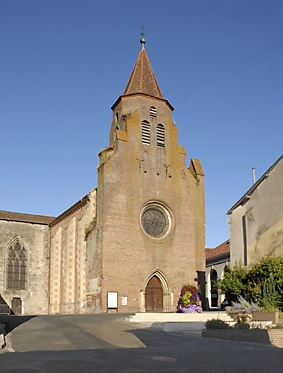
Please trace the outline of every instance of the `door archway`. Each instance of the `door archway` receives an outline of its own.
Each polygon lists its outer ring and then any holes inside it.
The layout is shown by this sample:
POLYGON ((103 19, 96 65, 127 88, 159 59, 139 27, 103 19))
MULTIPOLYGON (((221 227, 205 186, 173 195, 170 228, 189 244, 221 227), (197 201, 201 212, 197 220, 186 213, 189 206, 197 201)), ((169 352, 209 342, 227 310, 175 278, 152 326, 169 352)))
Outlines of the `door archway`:
POLYGON ((153 276, 148 282, 145 291, 145 308, 146 312, 162 312, 163 310, 163 292, 162 285, 160 280, 157 276, 153 276))
POLYGON ((216 270, 212 270, 211 275, 211 307, 218 307, 218 291, 216 287, 216 284, 218 277, 216 270))

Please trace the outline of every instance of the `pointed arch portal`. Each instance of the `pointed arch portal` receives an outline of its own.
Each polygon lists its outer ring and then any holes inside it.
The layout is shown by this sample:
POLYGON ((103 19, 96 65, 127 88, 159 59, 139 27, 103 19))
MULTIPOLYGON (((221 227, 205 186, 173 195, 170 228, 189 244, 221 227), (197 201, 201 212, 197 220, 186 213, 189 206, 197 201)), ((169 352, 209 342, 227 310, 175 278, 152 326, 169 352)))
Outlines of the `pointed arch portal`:
POLYGON ((152 272, 146 279, 143 284, 140 295, 140 308, 141 312, 172 312, 173 297, 173 293, 170 288, 168 280, 163 272, 157 269, 152 272))
POLYGON ((145 292, 145 306, 146 312, 162 312, 163 308, 163 291, 161 282, 158 278, 157 276, 153 276, 149 281, 146 287, 145 292))

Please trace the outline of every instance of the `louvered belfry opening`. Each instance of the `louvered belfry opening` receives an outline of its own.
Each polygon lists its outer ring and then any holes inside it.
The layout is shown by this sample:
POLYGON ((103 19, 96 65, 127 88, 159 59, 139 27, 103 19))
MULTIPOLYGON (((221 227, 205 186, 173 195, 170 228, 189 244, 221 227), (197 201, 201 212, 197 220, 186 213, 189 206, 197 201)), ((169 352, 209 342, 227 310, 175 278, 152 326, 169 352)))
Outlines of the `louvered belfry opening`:
POLYGON ((155 118, 157 117, 157 109, 155 107, 151 106, 150 109, 150 117, 155 118))
POLYGON ((150 125, 148 121, 144 120, 141 124, 142 130, 142 143, 146 145, 150 145, 151 136, 150 135, 150 125))
POLYGON ((158 124, 157 127, 157 146, 163 148, 165 147, 165 130, 163 125, 162 124, 158 124))

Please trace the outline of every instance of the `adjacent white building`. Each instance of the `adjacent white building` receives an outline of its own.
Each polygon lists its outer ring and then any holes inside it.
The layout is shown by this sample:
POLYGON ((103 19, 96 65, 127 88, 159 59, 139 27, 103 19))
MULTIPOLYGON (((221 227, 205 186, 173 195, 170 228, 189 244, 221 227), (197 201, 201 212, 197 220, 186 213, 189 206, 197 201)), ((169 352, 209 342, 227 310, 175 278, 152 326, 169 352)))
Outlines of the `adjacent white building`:
POLYGON ((283 255, 283 156, 281 156, 228 211, 230 226, 230 245, 231 267, 240 262, 246 265, 251 265, 269 252, 277 256, 283 255))

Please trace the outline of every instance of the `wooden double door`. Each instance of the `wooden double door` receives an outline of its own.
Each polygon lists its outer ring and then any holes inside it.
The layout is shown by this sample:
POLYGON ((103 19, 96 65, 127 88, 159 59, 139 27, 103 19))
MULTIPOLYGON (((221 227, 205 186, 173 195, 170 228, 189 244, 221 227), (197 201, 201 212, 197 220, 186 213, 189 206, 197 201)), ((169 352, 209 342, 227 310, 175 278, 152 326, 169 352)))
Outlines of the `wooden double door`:
POLYGON ((163 291, 161 281, 155 276, 153 276, 148 283, 145 290, 145 308, 146 312, 161 312, 163 309, 163 291))

